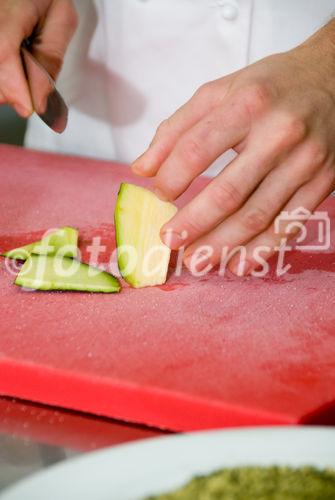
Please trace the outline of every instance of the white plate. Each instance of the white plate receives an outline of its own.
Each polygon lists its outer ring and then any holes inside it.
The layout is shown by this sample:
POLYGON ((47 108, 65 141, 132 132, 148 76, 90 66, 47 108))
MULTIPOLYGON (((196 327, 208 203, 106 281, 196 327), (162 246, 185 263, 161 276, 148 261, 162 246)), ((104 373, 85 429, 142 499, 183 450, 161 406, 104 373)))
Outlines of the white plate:
POLYGON ((120 446, 85 455, 53 467, 22 482, 0 495, 1 500, 140 500, 151 494, 169 491, 182 484, 193 476, 200 473, 209 473, 218 468, 249 464, 267 465, 274 464, 285 464, 295 466, 310 464, 318 467, 335 466, 335 429, 324 427, 268 427, 260 428, 203 432, 153 439, 120 446))

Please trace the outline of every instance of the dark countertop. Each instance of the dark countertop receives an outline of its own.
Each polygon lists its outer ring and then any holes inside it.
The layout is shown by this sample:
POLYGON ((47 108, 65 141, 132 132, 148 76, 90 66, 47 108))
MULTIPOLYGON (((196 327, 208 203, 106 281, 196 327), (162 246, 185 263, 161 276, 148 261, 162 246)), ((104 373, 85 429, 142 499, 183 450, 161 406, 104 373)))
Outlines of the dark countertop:
POLYGON ((0 491, 9 486, 14 484, 21 479, 59 462, 75 456, 102 448, 136 440, 160 436, 164 433, 158 430, 79 413, 17 400, 10 398, 0 397, 0 491))

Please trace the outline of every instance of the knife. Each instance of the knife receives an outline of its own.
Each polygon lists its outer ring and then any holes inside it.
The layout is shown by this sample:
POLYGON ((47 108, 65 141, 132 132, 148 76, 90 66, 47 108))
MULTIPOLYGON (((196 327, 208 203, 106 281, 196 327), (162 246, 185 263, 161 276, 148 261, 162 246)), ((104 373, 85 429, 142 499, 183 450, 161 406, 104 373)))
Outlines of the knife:
POLYGON ((30 50, 32 43, 31 39, 26 39, 21 46, 21 57, 25 73, 29 87, 34 110, 44 123, 50 127, 54 132, 61 133, 66 129, 68 118, 68 108, 64 100, 59 92, 56 88, 54 81, 46 70, 36 59, 33 55, 30 50))

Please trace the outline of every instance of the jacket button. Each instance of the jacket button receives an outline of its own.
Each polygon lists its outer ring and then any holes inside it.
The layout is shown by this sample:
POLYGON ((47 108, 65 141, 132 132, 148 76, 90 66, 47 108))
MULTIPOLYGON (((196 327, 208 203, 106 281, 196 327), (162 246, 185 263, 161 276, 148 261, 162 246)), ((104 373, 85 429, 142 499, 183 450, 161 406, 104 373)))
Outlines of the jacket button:
POLYGON ((230 21, 234 20, 238 17, 239 11, 238 6, 232 3, 228 2, 225 2, 221 4, 221 13, 223 18, 230 21))

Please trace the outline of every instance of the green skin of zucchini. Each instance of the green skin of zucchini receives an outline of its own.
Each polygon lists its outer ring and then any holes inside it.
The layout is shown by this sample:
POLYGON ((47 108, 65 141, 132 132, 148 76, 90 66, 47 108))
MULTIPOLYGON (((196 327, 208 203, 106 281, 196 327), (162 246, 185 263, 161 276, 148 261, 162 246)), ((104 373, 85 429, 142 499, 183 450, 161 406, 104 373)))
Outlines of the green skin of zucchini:
POLYGON ((30 254, 45 255, 53 255, 59 252, 61 256, 74 258, 77 256, 78 248, 78 230, 71 227, 63 227, 48 234, 41 240, 9 251, 1 254, 3 257, 20 260, 26 260, 30 254))
POLYGON ((67 291, 71 290, 76 291, 106 293, 115 293, 119 292, 121 288, 117 279, 109 273, 67 257, 62 257, 42 255, 30 255, 23 266, 15 281, 15 284, 22 287, 37 290, 52 290, 67 291))
MULTIPOLYGON (((122 240, 120 232, 120 228, 119 225, 117 221, 117 204, 114 214, 115 233, 116 245, 117 248, 121 246, 122 244, 121 240, 122 240)), ((127 257, 127 256, 124 252, 122 255, 118 255, 118 267, 124 279, 126 278, 123 274, 122 270, 126 268, 128 264, 127 257)), ((120 186, 117 197, 117 203, 119 198, 122 194, 122 193, 126 188, 126 184, 122 183, 120 186)))

